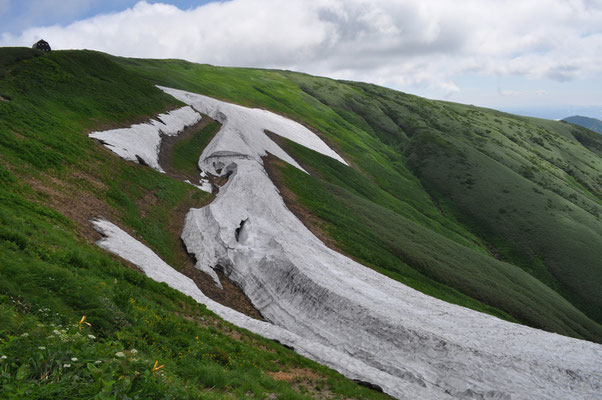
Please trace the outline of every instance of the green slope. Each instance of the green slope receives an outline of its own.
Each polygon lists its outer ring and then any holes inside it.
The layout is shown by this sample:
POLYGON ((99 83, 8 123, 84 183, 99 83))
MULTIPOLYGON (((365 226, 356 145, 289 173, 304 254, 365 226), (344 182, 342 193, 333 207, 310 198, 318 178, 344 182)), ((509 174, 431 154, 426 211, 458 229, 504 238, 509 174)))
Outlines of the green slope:
MULTIPOLYGON (((211 196, 148 168, 123 161, 86 136, 90 130, 129 125, 179 105, 176 101, 103 54, 85 51, 69 51, 46 54, 31 49, 4 49, 0 49, 0 158, 0 368, 0 397, 18 399, 95 398, 102 399, 271 398, 294 399, 321 398, 386 398, 300 356, 287 349, 222 321, 189 298, 149 279, 92 244, 98 236, 90 230, 88 219, 101 214, 123 227, 176 267, 182 267, 181 244, 171 225, 180 211, 206 203, 211 196), (279 380, 272 375, 280 371, 290 371, 291 379, 279 380), (155 362, 165 367, 153 373, 155 362), (79 323, 83 315, 91 326, 79 323)), ((187 159, 186 151, 178 159, 187 159)))
MULTIPOLYGON (((321 180, 336 186, 329 191, 347 190, 369 202, 338 223, 340 231, 352 231, 354 225, 363 223, 365 208, 381 206, 430 233, 425 246, 436 248, 451 242, 458 246, 445 258, 425 260, 426 252, 413 244, 413 239, 398 234, 398 226, 378 226, 360 238, 373 250, 353 253, 352 239, 329 231, 338 246, 360 261, 377 269, 394 271, 398 279, 426 292, 464 305, 517 319, 523 323, 569 335, 602 342, 602 297, 598 294, 602 283, 602 227, 600 223, 601 139, 587 130, 563 123, 515 116, 481 108, 428 100, 367 84, 336 81, 292 72, 218 67, 174 61, 115 59, 127 68, 152 82, 196 92, 245 105, 266 108, 302 122, 322 133, 325 140, 353 164, 360 174, 350 175, 312 159, 321 180), (394 249, 396 261, 387 260, 385 249, 394 249), (365 177, 365 183, 358 184, 359 177, 365 177), (467 301, 465 295, 479 301, 467 301)), ((286 183, 314 214, 336 215, 343 197, 336 197, 331 206, 323 204, 320 197, 303 193, 290 175, 286 183)))
POLYGON ((591 130, 600 134, 602 134, 602 123, 599 119, 580 116, 575 115, 570 117, 565 118, 561 121, 567 122, 584 127, 585 128, 591 130))
MULTIPOLYGON (((484 312, 559 333, 601 342, 602 277, 601 174, 602 140, 598 134, 564 123, 519 117, 479 108, 428 100, 371 85, 326 79, 285 71, 215 67, 174 60, 141 60, 118 58, 90 51, 40 52, 27 49, 0 49, 0 178, 2 182, 0 292, 4 324, 0 331, 0 350, 11 362, 1 361, 2 385, 16 392, 26 390, 40 398, 63 392, 81 398, 102 375, 108 392, 148 398, 170 396, 244 397, 250 390, 259 397, 321 396, 316 386, 336 395, 378 396, 286 350, 229 326, 173 291, 139 276, 91 244, 95 237, 86 218, 104 214, 151 247, 167 261, 179 269, 185 264, 172 217, 190 207, 205 204, 211 197, 150 169, 124 162, 87 137, 87 132, 144 120, 179 104, 152 86, 158 84, 183 89, 250 106, 267 108, 309 125, 352 164, 351 169, 292 143, 283 143, 288 151, 312 172, 312 177, 281 164, 274 179, 287 188, 338 248, 364 264, 431 295, 484 312), (274 381, 267 371, 307 368, 317 377, 309 387, 274 381), (92 342, 74 335, 76 322, 85 314, 93 325, 90 332, 100 339, 92 342), (50 338, 54 323, 70 331, 71 345, 50 338), (140 356, 116 360, 113 353, 135 347, 140 356), (148 373, 155 359, 166 363, 164 376, 148 373), (87 361, 71 371, 62 367, 73 357, 87 361), (94 359, 102 359, 108 367, 87 366, 94 359)), ((183 163, 194 152, 179 154, 183 163)))

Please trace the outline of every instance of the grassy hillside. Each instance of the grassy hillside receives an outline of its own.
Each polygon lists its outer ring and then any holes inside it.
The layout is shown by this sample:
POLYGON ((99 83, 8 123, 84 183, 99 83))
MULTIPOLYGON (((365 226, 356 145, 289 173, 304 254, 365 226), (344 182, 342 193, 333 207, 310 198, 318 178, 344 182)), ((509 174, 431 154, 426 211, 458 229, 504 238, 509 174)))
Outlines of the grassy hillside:
MULTIPOLYGON (((0 386, 3 398, 19 399, 90 398, 108 399, 259 398, 303 399, 310 398, 386 398, 300 356, 279 345, 224 322, 197 303, 162 284, 158 284, 92 244, 99 236, 90 228, 89 219, 102 215, 117 223, 179 269, 185 264, 176 227, 190 207, 205 204, 212 196, 148 168, 123 161, 86 136, 89 131, 137 123, 180 104, 145 80, 130 72, 106 55, 85 51, 69 51, 46 54, 32 49, 0 49, 0 331, 0 386), (165 366, 153 372, 154 366, 165 366)), ((176 149, 176 161, 191 158, 186 149, 176 149)))
POLYGON ((580 116, 575 115, 577 116, 573 116, 565 118, 561 121, 567 122, 584 127, 595 132, 602 134, 602 123, 599 119, 580 116))
MULTIPOLYGON (((335 81, 291 72, 215 67, 172 60, 139 60, 118 58, 90 51, 62 51, 45 54, 31 49, 0 49, 0 285, 0 356, 0 386, 14 398, 86 397, 101 391, 101 398, 241 398, 252 394, 260 398, 294 398, 383 397, 268 341, 226 324, 187 298, 140 275, 137 271, 92 245, 98 237, 87 221, 100 215, 108 218, 148 245, 174 267, 183 269, 188 261, 177 236, 186 210, 208 203, 212 196, 148 168, 123 161, 87 137, 87 132, 137 123, 181 104, 152 86, 159 83, 250 106, 266 108, 297 120, 314 129, 353 166, 348 167, 285 140, 281 144, 313 174, 305 175, 285 164, 273 163, 272 178, 290 193, 289 199, 310 216, 305 222, 328 237, 329 243, 362 263, 433 296, 500 317, 568 335, 602 342, 602 299, 598 292, 602 284, 601 166, 602 138, 570 124, 514 116, 469 106, 431 101, 367 84, 335 81), (93 326, 77 326, 83 314, 93 326), (158 372, 151 372, 155 361, 166 366, 158 372)), ((179 174, 193 173, 191 163, 217 126, 207 125, 205 135, 194 135, 171 149, 179 174)))
POLYGON ((126 67, 153 82, 192 91, 249 106, 266 108, 297 120, 320 132, 325 140, 354 165, 355 172, 291 145, 287 149, 316 174, 317 181, 289 170, 284 171, 284 182, 308 211, 320 217, 320 223, 339 248, 361 262, 435 296, 523 323, 573 336, 602 342, 602 296, 598 295, 602 280, 601 176, 601 138, 589 131, 564 123, 515 116, 481 108, 424 99, 372 85, 319 78, 291 72, 233 68, 220 68, 177 61, 116 59, 126 67))

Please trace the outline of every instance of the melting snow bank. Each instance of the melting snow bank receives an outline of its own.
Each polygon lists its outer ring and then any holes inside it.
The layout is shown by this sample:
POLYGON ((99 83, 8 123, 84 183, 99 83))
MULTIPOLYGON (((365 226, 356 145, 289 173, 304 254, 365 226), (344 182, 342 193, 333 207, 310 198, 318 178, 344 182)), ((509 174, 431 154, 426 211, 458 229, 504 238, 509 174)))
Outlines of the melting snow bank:
POLYGON ((250 109, 179 90, 162 88, 166 92, 222 123, 222 127, 200 156, 199 167, 214 174, 230 174, 230 178, 210 205, 189 211, 182 237, 189 251, 195 255, 200 269, 205 270, 220 265, 228 277, 239 285, 254 305, 266 319, 279 326, 296 349, 354 378, 377 384, 386 392, 400 398, 523 399, 584 399, 600 397, 602 376, 602 346, 511 323, 427 296, 359 264, 326 247, 287 209, 280 195, 263 168, 261 157, 269 152, 298 167, 297 163, 262 132, 268 130, 344 162, 314 134, 299 124, 264 110, 250 109), (313 351, 291 342, 289 338, 316 346, 313 351))
POLYGON ((209 97, 169 88, 158 87, 181 101, 192 106, 198 111, 209 116, 222 124, 221 129, 205 149, 202 154, 200 164, 210 164, 212 168, 206 168, 206 170, 222 169, 225 165, 221 162, 221 158, 254 158, 258 155, 265 155, 269 152, 302 170, 296 161, 287 154, 276 144, 264 134, 264 130, 270 131, 337 160, 347 165, 345 161, 316 135, 300 124, 284 117, 262 109, 248 108, 214 99, 209 97))
POLYGON ((198 185, 194 184, 188 180, 185 180, 184 182, 196 187, 199 189, 208 193, 212 193, 212 187, 211 183, 207 180, 201 178, 200 180, 200 184, 198 185))
POLYGON ((201 120, 201 115, 196 112, 190 107, 186 106, 158 116, 156 120, 151 119, 148 123, 136 124, 128 128, 117 129, 99 132, 92 132, 89 136, 102 142, 105 146, 124 159, 145 164, 160 172, 164 172, 159 164, 158 157, 160 149, 161 137, 161 133, 170 136, 175 136, 187 126, 193 125, 201 120))
MULTIPOLYGON (((107 220, 97 219, 92 222, 95 229, 105 237, 98 241, 97 245, 135 264, 150 278, 159 282, 164 282, 173 288, 191 297, 225 320, 267 338, 272 339, 291 347, 300 354, 326 365, 333 367, 352 379, 365 380, 382 385, 386 382, 398 383, 403 389, 404 382, 333 349, 326 347, 319 343, 304 338, 274 325, 254 319, 220 304, 205 296, 191 279, 173 269, 147 247, 107 220)), ((430 397, 429 393, 420 389, 407 388, 404 392, 398 390, 390 393, 402 398, 409 393, 413 394, 408 398, 440 399, 445 397, 430 397)))

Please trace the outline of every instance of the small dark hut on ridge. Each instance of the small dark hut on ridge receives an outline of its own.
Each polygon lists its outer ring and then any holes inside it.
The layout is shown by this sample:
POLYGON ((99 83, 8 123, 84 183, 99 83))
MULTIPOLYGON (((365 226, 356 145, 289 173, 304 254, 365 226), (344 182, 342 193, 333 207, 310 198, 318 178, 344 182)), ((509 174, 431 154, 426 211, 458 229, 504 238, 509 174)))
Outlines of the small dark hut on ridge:
POLYGON ((32 48, 48 52, 52 51, 51 50, 49 43, 41 39, 32 46, 32 48))

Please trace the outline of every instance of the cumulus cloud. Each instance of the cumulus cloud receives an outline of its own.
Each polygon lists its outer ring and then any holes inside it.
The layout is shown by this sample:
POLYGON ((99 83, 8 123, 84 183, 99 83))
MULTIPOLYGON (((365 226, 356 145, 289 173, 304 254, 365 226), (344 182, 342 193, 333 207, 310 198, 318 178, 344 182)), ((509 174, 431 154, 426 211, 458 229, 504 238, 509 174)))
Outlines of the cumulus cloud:
POLYGON ((522 76, 535 79, 543 78, 564 81, 602 73, 602 0, 428 0, 232 0, 227 2, 211 3, 184 11, 167 4, 141 2, 121 12, 96 16, 64 26, 34 27, 16 35, 5 33, 0 36, 0 45, 30 45, 42 36, 56 48, 89 48, 120 55, 138 57, 179 58, 211 64, 293 69, 338 78, 360 80, 401 88, 412 86, 436 89, 444 95, 460 91, 455 78, 466 73, 488 76, 522 76))

